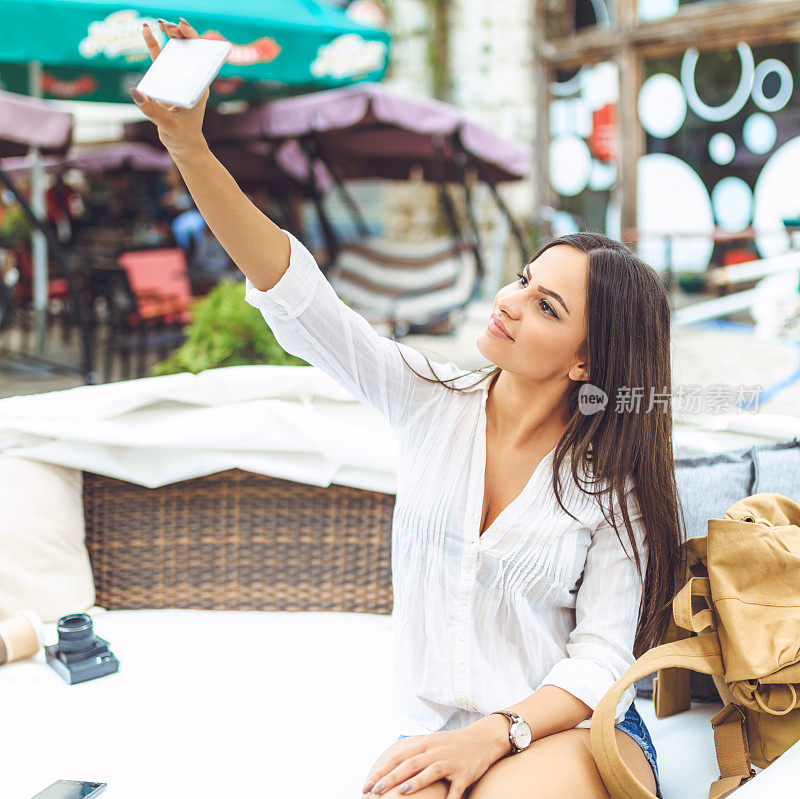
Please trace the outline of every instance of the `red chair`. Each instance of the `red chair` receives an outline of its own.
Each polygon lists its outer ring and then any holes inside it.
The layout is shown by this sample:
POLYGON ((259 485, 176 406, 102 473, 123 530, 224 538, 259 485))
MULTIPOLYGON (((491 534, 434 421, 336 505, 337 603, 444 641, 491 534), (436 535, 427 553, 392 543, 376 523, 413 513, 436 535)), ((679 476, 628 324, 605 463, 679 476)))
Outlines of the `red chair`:
POLYGON ((185 254, 180 247, 149 250, 126 251, 120 254, 117 259, 119 264, 126 272, 129 284, 137 303, 136 311, 132 314, 131 325, 139 324, 137 316, 141 319, 163 318, 168 322, 176 322, 187 325, 191 320, 190 308, 192 299, 192 294, 185 254))

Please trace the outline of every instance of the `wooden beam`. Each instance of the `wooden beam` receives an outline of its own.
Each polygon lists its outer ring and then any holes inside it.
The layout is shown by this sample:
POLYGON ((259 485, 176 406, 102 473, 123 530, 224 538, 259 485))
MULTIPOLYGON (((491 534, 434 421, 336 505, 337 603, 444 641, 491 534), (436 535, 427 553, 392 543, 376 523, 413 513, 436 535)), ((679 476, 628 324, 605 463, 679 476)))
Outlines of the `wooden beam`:
POLYGON ((751 47, 758 47, 781 44, 800 42, 800 21, 777 29, 751 29, 743 36, 741 31, 735 32, 727 30, 716 33, 708 33, 703 36, 698 47, 698 41, 683 43, 676 43, 672 41, 639 43, 636 48, 644 59, 658 58, 681 55, 691 46, 706 51, 724 50, 725 49, 734 50, 739 42, 744 41, 751 47))
POLYGON ((589 61, 606 60, 624 44, 624 37, 618 30, 594 28, 563 38, 543 41, 541 47, 541 54, 547 62, 555 66, 567 68, 578 66, 589 61))
POLYGON ((637 163, 645 153, 645 135, 638 118, 637 101, 643 78, 643 63, 633 44, 630 34, 638 22, 638 0, 617 0, 618 28, 623 38, 623 45, 617 52, 614 59, 619 69, 619 97, 617 123, 619 148, 616 157, 618 173, 616 197, 620 205, 622 230, 637 227, 637 163))
POLYGON ((800 4, 795 0, 729 0, 724 3, 700 3, 682 7, 674 16, 660 20, 640 22, 637 13, 626 28, 621 25, 625 15, 619 12, 617 29, 589 29, 569 36, 543 42, 542 54, 549 63, 560 68, 573 68, 588 62, 610 59, 630 41, 644 57, 663 57, 683 52, 690 47, 706 50, 734 48, 739 41, 744 40, 753 47, 779 43, 800 41, 800 4))
POLYGON ((576 11, 575 6, 575 0, 561 0, 562 10, 561 16, 562 20, 561 25, 563 26, 562 29, 567 35, 574 35, 575 31, 575 15, 576 11))
POLYGON ((532 39, 533 37, 533 60, 535 99, 535 120, 536 134, 535 157, 536 172, 535 179, 535 208, 555 204, 555 193, 550 182, 549 159, 550 130, 549 119, 551 97, 550 84, 553 74, 553 68, 549 66, 542 54, 542 47, 544 26, 544 0, 535 0, 532 39))
POLYGON ((671 44, 681 48, 695 47, 706 50, 706 36, 724 37, 734 42, 744 40, 751 44, 752 35, 758 35, 758 31, 780 31, 788 26, 800 24, 800 4, 795 0, 730 0, 724 3, 700 3, 681 7, 675 15, 666 19, 643 22, 637 25, 632 34, 636 46, 651 44, 671 44))

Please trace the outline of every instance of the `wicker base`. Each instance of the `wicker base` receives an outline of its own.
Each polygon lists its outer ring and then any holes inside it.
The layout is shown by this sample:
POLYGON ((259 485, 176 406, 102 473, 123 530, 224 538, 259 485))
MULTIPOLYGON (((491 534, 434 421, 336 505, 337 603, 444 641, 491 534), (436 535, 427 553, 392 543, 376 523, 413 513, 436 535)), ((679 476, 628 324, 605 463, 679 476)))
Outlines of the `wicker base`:
POLYGON ((323 488, 234 469, 154 489, 84 472, 84 501, 87 545, 95 579, 96 604, 109 609, 174 608, 252 610, 345 611, 389 614, 392 609, 390 538, 395 496, 337 485, 323 488))

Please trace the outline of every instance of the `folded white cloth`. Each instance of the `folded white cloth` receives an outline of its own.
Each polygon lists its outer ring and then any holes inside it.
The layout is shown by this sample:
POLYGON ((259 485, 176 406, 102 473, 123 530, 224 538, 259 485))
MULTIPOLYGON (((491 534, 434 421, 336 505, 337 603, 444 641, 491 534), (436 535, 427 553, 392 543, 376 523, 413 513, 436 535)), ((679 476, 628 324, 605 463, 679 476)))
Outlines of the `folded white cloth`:
MULTIPOLYGON (((208 370, 197 375, 186 373, 124 381, 0 400, 0 452, 113 477, 152 488, 234 468, 325 487, 333 483, 388 493, 396 492, 397 439, 389 423, 377 410, 361 403, 317 367, 254 365, 208 370)), ((675 456, 731 449, 800 435, 800 417, 743 413, 739 414, 675 414, 675 456)))
POLYGON ((361 404, 321 371, 313 367, 276 366, 264 365, 235 367, 141 379, 0 400, 0 451, 26 458, 77 468, 151 487, 236 468, 313 485, 327 486, 334 483, 389 493, 395 492, 396 440, 388 422, 375 410, 361 404))

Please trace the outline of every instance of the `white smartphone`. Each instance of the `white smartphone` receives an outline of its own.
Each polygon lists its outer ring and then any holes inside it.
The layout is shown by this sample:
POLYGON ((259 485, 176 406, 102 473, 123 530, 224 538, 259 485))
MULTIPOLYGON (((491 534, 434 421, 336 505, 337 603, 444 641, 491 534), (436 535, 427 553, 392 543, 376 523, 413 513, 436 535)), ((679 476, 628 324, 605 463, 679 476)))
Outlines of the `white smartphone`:
POLYGON ((230 42, 200 38, 186 39, 170 38, 160 53, 153 62, 137 87, 143 94, 167 104, 185 108, 193 108, 219 72, 232 46, 230 42))

